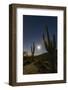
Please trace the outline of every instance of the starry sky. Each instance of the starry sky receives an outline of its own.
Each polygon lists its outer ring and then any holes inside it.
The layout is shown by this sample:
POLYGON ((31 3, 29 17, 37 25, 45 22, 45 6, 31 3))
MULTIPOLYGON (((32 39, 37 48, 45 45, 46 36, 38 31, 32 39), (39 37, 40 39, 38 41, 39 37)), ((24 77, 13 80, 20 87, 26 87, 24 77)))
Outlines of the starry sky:
POLYGON ((43 53, 46 53, 47 52, 44 46, 42 35, 44 31, 45 35, 46 36, 45 24, 46 26, 47 24, 49 33, 51 40, 53 35, 54 34, 56 38, 56 43, 57 41, 57 17, 55 16, 42 16, 28 15, 23 15, 23 50, 27 52, 29 56, 30 54, 31 56, 31 46, 34 41, 35 43, 35 49, 36 47, 35 51, 35 55, 39 55, 43 53), (42 47, 38 50, 37 47, 38 46, 42 47))

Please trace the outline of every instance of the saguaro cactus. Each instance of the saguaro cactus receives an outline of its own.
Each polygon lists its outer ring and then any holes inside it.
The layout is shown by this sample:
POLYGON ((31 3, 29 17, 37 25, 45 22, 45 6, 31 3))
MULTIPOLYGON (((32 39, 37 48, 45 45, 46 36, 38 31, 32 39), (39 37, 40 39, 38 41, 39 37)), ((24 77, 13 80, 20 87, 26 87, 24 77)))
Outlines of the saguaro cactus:
POLYGON ((50 36, 48 31, 48 27, 46 26, 46 29, 45 30, 46 30, 46 35, 47 37, 45 38, 45 36, 43 32, 43 41, 44 41, 45 49, 48 51, 48 53, 53 53, 56 48, 56 40, 55 40, 55 35, 53 35, 53 40, 50 39, 50 36), (47 39, 47 40, 46 40, 47 39))
POLYGON ((35 48, 35 44, 34 41, 31 47, 31 50, 32 60, 34 60, 35 48))
POLYGON ((46 33, 46 38, 43 32, 43 39, 45 48, 48 52, 48 61, 51 63, 52 67, 52 71, 57 71, 55 69, 57 64, 56 60, 57 62, 57 58, 55 57, 57 57, 56 53, 57 55, 56 44, 55 36, 54 34, 52 39, 51 40, 48 30, 48 26, 45 27, 46 33))

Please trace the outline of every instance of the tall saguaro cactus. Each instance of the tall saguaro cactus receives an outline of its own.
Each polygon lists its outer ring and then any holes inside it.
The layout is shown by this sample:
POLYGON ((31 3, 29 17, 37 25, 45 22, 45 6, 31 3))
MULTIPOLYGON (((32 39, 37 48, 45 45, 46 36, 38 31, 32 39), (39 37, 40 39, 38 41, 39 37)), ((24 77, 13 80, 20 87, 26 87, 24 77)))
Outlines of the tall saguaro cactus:
POLYGON ((34 60, 35 48, 35 44, 34 41, 31 47, 31 50, 32 60, 34 60))
POLYGON ((45 47, 45 48, 48 52, 49 53, 53 53, 56 48, 56 44, 55 35, 53 35, 53 40, 50 39, 50 36, 48 31, 48 27, 46 25, 45 31, 46 29, 46 39, 44 33, 43 34, 43 39, 45 47))
POLYGON ((48 30, 48 26, 45 27, 46 33, 46 38, 43 32, 43 40, 45 48, 48 52, 48 59, 52 66, 52 69, 54 72, 57 64, 56 60, 57 62, 56 58, 57 59, 56 57, 58 56, 55 54, 57 54, 56 49, 56 43, 55 36, 54 34, 52 39, 51 40, 48 30))

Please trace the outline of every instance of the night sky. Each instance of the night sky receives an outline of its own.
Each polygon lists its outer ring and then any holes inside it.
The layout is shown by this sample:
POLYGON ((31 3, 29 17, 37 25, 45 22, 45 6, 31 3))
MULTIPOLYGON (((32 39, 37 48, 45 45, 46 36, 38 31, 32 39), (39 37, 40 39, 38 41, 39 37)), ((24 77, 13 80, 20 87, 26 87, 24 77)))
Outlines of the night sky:
POLYGON ((31 55, 31 46, 34 41, 35 43, 35 48, 36 46, 35 55, 37 55, 47 52, 45 49, 42 37, 43 32, 44 32, 46 36, 45 24, 46 25, 48 26, 48 29, 50 36, 51 39, 54 33, 56 37, 56 42, 57 40, 57 17, 55 16, 41 16, 27 15, 23 15, 23 50, 29 53, 27 54, 30 55, 31 55), (40 49, 36 48, 39 46, 40 46, 40 49))

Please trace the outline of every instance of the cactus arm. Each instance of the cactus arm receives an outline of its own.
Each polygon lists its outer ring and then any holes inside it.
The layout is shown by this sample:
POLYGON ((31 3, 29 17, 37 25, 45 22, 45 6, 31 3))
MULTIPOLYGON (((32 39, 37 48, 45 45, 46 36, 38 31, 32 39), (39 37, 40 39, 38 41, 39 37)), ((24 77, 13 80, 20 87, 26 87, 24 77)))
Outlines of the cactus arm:
POLYGON ((43 39, 46 50, 48 51, 48 47, 47 42, 46 43, 44 32, 43 34, 43 39))
POLYGON ((47 37, 48 43, 50 46, 50 38, 48 30, 48 26, 46 24, 45 28, 47 37))

